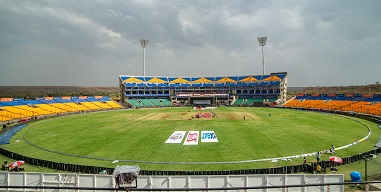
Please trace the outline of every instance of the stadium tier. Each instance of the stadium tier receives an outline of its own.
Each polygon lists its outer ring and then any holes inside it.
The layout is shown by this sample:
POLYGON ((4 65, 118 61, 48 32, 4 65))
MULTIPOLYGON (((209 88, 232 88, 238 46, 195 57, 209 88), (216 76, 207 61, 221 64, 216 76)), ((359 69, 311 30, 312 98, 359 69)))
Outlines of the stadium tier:
POLYGON ((144 76, 134 76, 120 75, 119 79, 121 96, 121 100, 124 105, 128 107, 157 107, 173 105, 198 106, 209 106, 230 105, 241 106, 262 105, 265 103, 277 104, 282 104, 286 101, 287 87, 287 72, 271 73, 267 75, 226 76, 218 77, 166 77, 144 76), (162 100, 161 104, 156 100, 162 100))
POLYGON ((161 101, 160 103, 160 99, 149 99, 150 102, 156 107, 163 107, 163 105, 161 101))
POLYGON ((38 98, 35 100, 25 100, 21 98, 0 98, 0 122, 4 122, 16 120, 19 121, 26 121, 32 118, 36 118, 44 116, 61 114, 68 113, 88 111, 106 110, 109 109, 121 108, 122 106, 118 103, 112 100, 108 97, 98 96, 93 97, 91 96, 82 96, 78 97, 50 97, 38 98))
POLYGON ((328 94, 330 95, 324 94, 298 94, 294 99, 287 101, 284 105, 284 107, 298 108, 309 109, 318 109, 332 111, 341 111, 366 114, 381 116, 381 94, 366 95, 358 94, 328 94))

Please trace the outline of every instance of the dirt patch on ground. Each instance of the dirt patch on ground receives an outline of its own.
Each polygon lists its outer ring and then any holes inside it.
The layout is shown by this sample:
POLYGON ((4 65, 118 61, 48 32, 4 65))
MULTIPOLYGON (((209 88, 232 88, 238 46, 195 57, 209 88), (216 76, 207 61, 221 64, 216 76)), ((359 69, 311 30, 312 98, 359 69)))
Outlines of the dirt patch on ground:
POLYGON ((149 113, 151 114, 144 115, 137 118, 135 119, 139 121, 146 120, 160 120, 170 117, 170 114, 166 113, 149 113))
POLYGON ((143 115, 135 119, 135 121, 138 121, 145 120, 151 116, 155 114, 146 114, 148 115, 143 115))
POLYGON ((225 118, 229 120, 241 120, 245 117, 246 120, 259 120, 259 117, 254 114, 247 112, 233 112, 229 113, 225 113, 221 114, 222 113, 217 114, 217 116, 220 116, 225 118))
POLYGON ((259 117, 254 114, 247 112, 235 112, 233 113, 241 119, 243 119, 244 116, 246 120, 259 120, 259 117))
POLYGON ((167 113, 153 113, 155 114, 150 114, 149 118, 148 116, 146 120, 160 120, 164 119, 164 118, 169 116, 169 114, 167 113))
POLYGON ((162 119, 167 119, 171 117, 171 115, 170 114, 166 114, 162 119))
POLYGON ((225 114, 219 114, 216 116, 224 116, 226 119, 231 120, 235 120, 238 118, 232 113, 227 113, 225 114))
POLYGON ((142 116, 140 116, 133 120, 140 121, 145 121, 173 119, 183 120, 187 120, 191 119, 196 120, 208 120, 218 118, 230 120, 243 120, 244 115, 246 120, 259 120, 260 118, 254 114, 249 112, 241 112, 221 113, 217 113, 216 117, 204 118, 196 118, 196 116, 197 112, 191 112, 173 113, 169 112, 153 113, 146 114, 142 116), (191 117, 193 116, 194 118, 191 117))
POLYGON ((183 112, 185 113, 181 113, 181 115, 179 119, 182 120, 188 120, 193 118, 191 117, 196 115, 196 113, 192 112, 183 112))
POLYGON ((142 116, 140 116, 133 120, 140 121, 146 121, 159 120, 174 119, 183 120, 191 118, 191 117, 196 115, 196 113, 190 112, 175 113, 167 112, 163 112, 159 113, 154 113, 146 114, 142 116))
POLYGON ((230 120, 243 120, 244 115, 246 120, 259 120, 260 118, 254 114, 249 112, 241 112, 221 113, 217 113, 216 117, 204 118, 196 118, 196 116, 197 112, 191 112, 173 113, 169 112, 153 113, 147 114, 138 117, 134 120, 138 121, 142 121, 163 120, 170 119, 187 120, 191 119, 196 120, 207 120, 216 118, 220 118, 230 120), (193 116, 194 118, 191 117, 193 116))

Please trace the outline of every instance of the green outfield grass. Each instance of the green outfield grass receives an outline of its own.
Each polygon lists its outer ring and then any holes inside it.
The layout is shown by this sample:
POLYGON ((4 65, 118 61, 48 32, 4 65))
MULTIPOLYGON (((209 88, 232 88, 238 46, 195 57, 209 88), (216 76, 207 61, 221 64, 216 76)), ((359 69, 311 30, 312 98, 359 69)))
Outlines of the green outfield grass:
MULTIPOLYGON (((279 161, 273 164, 269 161, 237 164, 187 165, 156 164, 142 163, 130 163, 120 162, 113 165, 112 160, 136 160, 158 162, 224 162, 272 158, 288 156, 327 150, 332 144, 338 147, 357 141, 368 134, 368 129, 351 118, 334 115, 286 109, 266 108, 230 108, 224 107, 213 110, 218 116, 208 119, 188 119, 197 112, 189 108, 179 108, 122 110, 82 114, 59 117, 32 123, 11 138, 11 143, 2 147, 6 149, 30 157, 38 158, 52 161, 114 168, 118 164, 138 164, 143 170, 230 170, 272 167, 303 163, 301 158, 290 161, 279 161), (181 144, 165 144, 166 139, 175 131, 214 131, 218 137, 219 143, 200 143, 196 146, 185 146, 181 144), (33 147, 26 142, 23 137, 30 142, 43 148, 69 154, 99 158, 106 158, 110 160, 96 160, 70 156, 49 152, 33 147)), ((367 140, 345 149, 336 151, 338 156, 345 157, 373 149, 380 136, 380 130, 373 122, 357 119, 370 127, 373 133, 367 140)), ((307 157, 308 162, 316 161, 315 156, 307 157)), ((328 159, 329 154, 323 154, 322 159, 328 159)))

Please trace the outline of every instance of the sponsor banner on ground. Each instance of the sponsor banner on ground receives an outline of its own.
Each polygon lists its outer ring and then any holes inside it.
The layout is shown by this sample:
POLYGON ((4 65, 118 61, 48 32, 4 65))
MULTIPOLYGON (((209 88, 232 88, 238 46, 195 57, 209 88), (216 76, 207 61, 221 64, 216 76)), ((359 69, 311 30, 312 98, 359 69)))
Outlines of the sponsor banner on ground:
POLYGON ((199 131, 189 131, 187 136, 183 144, 184 145, 198 145, 199 135, 199 131))
POLYGON ((165 143, 181 143, 186 133, 186 131, 175 131, 167 140, 165 143))
POLYGON ((218 142, 217 136, 216 135, 214 131, 201 131, 201 142, 218 142))

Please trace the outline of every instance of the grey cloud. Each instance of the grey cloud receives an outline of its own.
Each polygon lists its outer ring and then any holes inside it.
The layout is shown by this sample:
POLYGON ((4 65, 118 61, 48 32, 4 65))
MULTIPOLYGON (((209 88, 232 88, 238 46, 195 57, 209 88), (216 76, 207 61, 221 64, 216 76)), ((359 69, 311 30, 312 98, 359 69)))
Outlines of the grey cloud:
POLYGON ((0 85, 72 85, 117 86, 118 75, 142 75, 142 50, 139 43, 140 38, 150 39, 150 43, 146 50, 147 75, 174 76, 202 76, 262 74, 262 60, 261 49, 258 44, 257 37, 268 36, 268 42, 264 49, 267 73, 281 71, 289 71, 289 86, 340 85, 347 85, 373 83, 380 80, 377 71, 381 71, 379 63, 381 57, 379 53, 381 41, 381 25, 378 21, 381 15, 378 9, 381 5, 380 1, 285 1, 281 0, 263 1, 238 0, 234 1, 187 1, 183 0, 153 1, 126 1, 122 0, 106 1, 7 1, 0 1, 0 24, 5 27, 0 27, 0 85), (358 76, 359 72, 368 75, 358 76))

